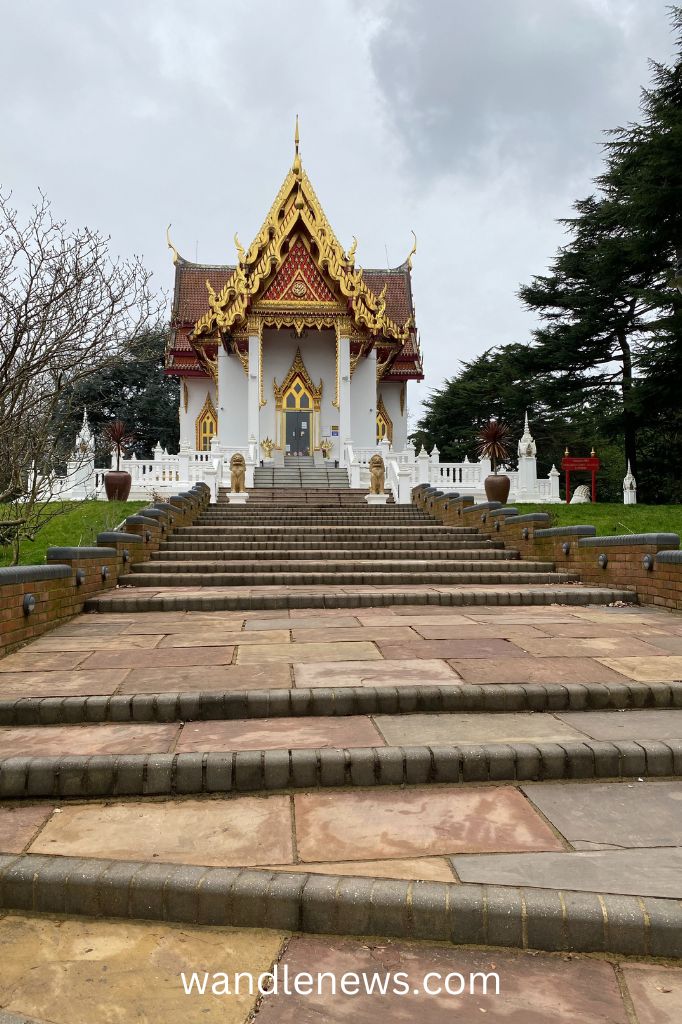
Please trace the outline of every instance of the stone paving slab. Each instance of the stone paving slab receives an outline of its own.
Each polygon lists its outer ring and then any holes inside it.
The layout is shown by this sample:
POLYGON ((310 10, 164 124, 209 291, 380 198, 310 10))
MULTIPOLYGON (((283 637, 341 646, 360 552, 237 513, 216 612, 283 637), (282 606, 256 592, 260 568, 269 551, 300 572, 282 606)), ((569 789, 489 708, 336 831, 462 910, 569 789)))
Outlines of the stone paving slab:
POLYGON ((330 635, 326 621, 323 627, 316 629, 299 629, 293 621, 292 637, 295 642, 325 642, 331 639, 335 642, 354 641, 384 642, 397 644, 414 642, 420 639, 408 623, 399 623, 386 626, 371 624, 365 624, 350 628, 336 627, 330 635))
POLYGON ((454 883, 456 878, 448 857, 429 857, 320 862, 280 865, 270 865, 271 870, 301 873, 308 872, 315 874, 332 874, 346 876, 410 880, 435 881, 454 883))
MULTIPOLYGON (((30 646, 0 658, 0 686, 3 674, 19 672, 32 672, 42 670, 53 671, 74 669, 89 656, 85 652, 34 652, 30 646)), ((101 666, 116 668, 116 664, 105 665, 101 666)))
POLYGON ((594 892, 682 899, 682 847, 657 847, 622 850, 552 853, 533 853, 454 856, 451 860, 461 881, 501 885, 594 892))
POLYGON ((47 756, 54 754, 70 754, 79 755, 163 753, 171 750, 181 730, 179 723, 159 724, 130 724, 108 723, 104 725, 70 725, 64 726, 0 727, 0 751, 3 757, 9 757, 22 755, 47 756))
POLYGON ((159 649, 171 648, 206 647, 226 646, 230 645, 286 643, 290 642, 290 633, 285 630, 271 630, 254 633, 232 630, 223 632, 216 623, 212 628, 205 627, 193 629, 184 633, 174 633, 160 639, 159 649))
POLYGON ((384 740, 368 716, 350 716, 337 718, 287 718, 190 723, 185 725, 175 748, 179 752, 310 748, 325 747, 368 747, 384 745, 384 740))
POLYGON ((0 805, 0 852, 7 853, 21 853, 50 817, 53 811, 53 805, 46 803, 19 805, 15 804, 5 805, 0 805))
POLYGON ((682 846, 682 781, 649 780, 618 783, 566 783, 524 784, 522 789, 550 822, 576 849, 597 849, 669 846, 682 846))
MULTIPOLYGON (((429 623, 425 624, 417 620, 409 620, 415 633, 425 640, 453 640, 500 639, 521 640, 526 637, 533 637, 542 638, 547 637, 548 633, 540 629, 537 625, 521 624, 492 624, 471 622, 463 625, 452 625, 443 619, 442 624, 429 623)), ((547 629, 553 629, 552 625, 548 624, 547 629)))
POLYGON ((32 641, 30 648, 31 653, 44 652, 117 651, 128 651, 136 649, 153 649, 159 646, 163 638, 162 633, 139 635, 125 634, 119 631, 117 635, 111 633, 104 635, 88 633, 85 635, 55 636, 49 633, 32 641))
POLYGON ((662 648, 656 646, 659 636, 650 636, 650 642, 630 636, 618 635, 607 637, 603 636, 596 638, 571 638, 571 643, 560 646, 554 638, 539 639, 530 637, 522 641, 523 649, 532 654, 542 657, 592 657, 606 658, 610 656, 621 657, 651 657, 668 653, 662 648))
POLYGON ((515 741, 528 742, 540 742, 583 739, 583 733, 551 715, 533 714, 503 714, 486 715, 445 713, 441 714, 382 715, 374 716, 374 722, 388 744, 399 745, 490 743, 515 741))
POLYGON ((59 815, 53 815, 31 846, 31 852, 55 855, 152 861, 227 867, 291 862, 293 858, 289 796, 273 796, 266 799, 255 797, 241 797, 237 800, 186 800, 179 802, 135 801, 111 804, 71 805, 63 807, 59 815))
POLYGON ((347 662, 371 660, 379 660, 381 655, 375 646, 369 642, 308 643, 301 642, 294 644, 244 645, 238 648, 237 664, 256 664, 264 662, 285 662, 290 664, 333 661, 340 662, 347 662))
POLYGON ((433 658, 444 659, 481 659, 498 657, 511 658, 526 658, 524 651, 509 641, 501 639, 453 640, 422 640, 416 639, 407 643, 394 643, 390 641, 378 641, 377 645, 383 657, 388 660, 395 659, 433 658))
MULTIPOLYGON (((584 657, 567 658, 563 657, 508 657, 448 659, 448 663, 465 682, 474 683, 494 683, 498 684, 511 683, 549 683, 554 682, 577 683, 625 682, 627 677, 615 669, 595 659, 584 657)), ((659 681, 653 678, 649 681, 659 681)))
POLYGON ((95 671, 73 671, 57 669, 53 671, 46 670, 40 671, 23 671, 0 673, 0 698, 39 696, 110 695, 116 692, 128 675, 128 669, 111 669, 95 671))
POLYGON ((556 717, 573 728, 596 740, 617 740, 624 739, 651 740, 682 739, 682 710, 673 708, 659 710, 650 708, 645 710, 637 710, 601 712, 597 711, 559 713, 556 717))
POLYGON ((267 620, 260 618, 246 619, 245 626, 246 631, 257 631, 271 629, 282 629, 319 630, 323 619, 325 628, 340 629, 357 627, 360 623, 359 617, 347 615, 343 616, 334 611, 329 611, 321 609, 311 615, 310 610, 302 610, 302 614, 296 614, 297 609, 291 609, 289 616, 267 620))
POLYGON ((296 663, 294 669, 296 687, 369 686, 431 685, 458 684, 462 677, 446 662, 436 659, 408 659, 389 662, 380 659, 372 661, 336 662, 320 662, 309 664, 296 663))
MULTIPOLYGON (((269 663, 265 665, 236 665, 212 666, 209 671, 201 666, 188 666, 168 668, 149 667, 130 671, 118 688, 118 693, 162 693, 171 691, 180 692, 223 691, 228 692, 267 688, 290 688, 292 684, 291 670, 287 664, 269 663)), ((0 694, 3 689, 0 681, 0 694)))
POLYGON ((122 667, 139 669, 144 667, 161 668, 172 668, 184 666, 214 666, 230 664, 233 658, 234 646, 216 647, 202 647, 198 648, 182 648, 124 651, 97 651, 89 655, 83 666, 89 670, 103 668, 122 667))
POLYGON ((626 677, 636 681, 646 682, 659 681, 682 681, 682 656, 658 656, 656 657, 609 657, 600 659, 606 666, 626 677))
POLYGON ((397 790, 296 794, 294 798, 298 852, 301 860, 310 862, 415 857, 467 851, 542 850, 561 850, 564 846, 517 790, 510 787, 462 790, 445 786, 434 789, 419 787, 397 790))
MULTIPOLYGON (((405 943, 321 938, 302 936, 291 939, 281 961, 292 973, 309 971, 311 965, 340 979, 341 974, 378 975, 394 982, 385 996, 361 994, 345 999, 324 989, 321 995, 267 997, 257 1016, 258 1024, 317 1024, 347 1021, 351 1024, 375 1024, 379 1020, 399 1024, 451 1024, 454 1020, 467 1024, 480 1020, 492 1024, 630 1024, 613 967, 609 963, 583 959, 537 958, 495 949, 494 953, 467 949, 447 950, 436 947, 415 946, 405 943), (497 972, 500 979, 500 995, 469 993, 469 979, 472 974, 497 972), (445 989, 444 977, 457 971, 465 978, 466 995, 450 996, 445 989), (424 996, 423 987, 426 974, 441 975, 441 983, 432 977, 433 986, 443 989, 439 995, 424 996), (406 986, 396 994, 395 975, 400 971, 406 986)), ((460 982, 454 976, 450 983, 455 990, 460 982)))
POLYGON ((252 971, 256 976, 270 969, 281 948, 285 935, 276 931, 208 927, 196 928, 157 923, 39 917, 8 915, 0 920, 0 1004, 8 1013, 26 1015, 55 1024, 134 1024, 243 1024, 256 1000, 247 992, 222 998, 184 994, 179 973, 252 971))
POLYGON ((638 1024, 678 1024, 682 1017, 682 968, 673 968, 650 964, 641 964, 626 962, 621 968, 629 996, 632 1001, 638 1024))

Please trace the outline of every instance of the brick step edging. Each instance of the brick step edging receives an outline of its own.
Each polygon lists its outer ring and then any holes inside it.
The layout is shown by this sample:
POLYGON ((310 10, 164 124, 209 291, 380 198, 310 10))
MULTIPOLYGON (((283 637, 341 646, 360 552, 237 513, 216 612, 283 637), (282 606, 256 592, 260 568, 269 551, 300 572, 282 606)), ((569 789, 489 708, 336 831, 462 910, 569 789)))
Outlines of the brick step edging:
POLYGON ((364 593, 347 594, 341 593, 295 592, 273 595, 261 593, 251 594, 169 594, 157 596, 136 595, 133 590, 124 596, 111 597, 106 593, 86 600, 84 607, 85 612, 101 612, 190 611, 251 611, 258 610, 320 608, 334 609, 346 608, 387 607, 398 605, 422 606, 435 605, 450 607, 495 606, 543 606, 553 604, 570 606, 603 605, 619 602, 637 604, 637 594, 629 590, 579 586, 564 588, 555 585, 543 590, 462 590, 447 592, 429 591, 422 593, 414 591, 368 591, 364 593))
POLYGON ((338 748, 334 747, 224 752, 117 755, 70 755, 11 757, 0 760, 0 799, 87 799, 129 796, 168 796, 286 791, 302 789, 573 780, 682 777, 682 740, 658 741, 586 741, 555 743, 494 743, 460 746, 450 745, 338 748))
POLYGON ((278 871, 21 854, 0 856, 0 909, 77 916, 166 921, 198 925, 262 928, 317 934, 380 936, 441 941, 465 945, 677 958, 682 954, 682 904, 672 899, 463 883, 412 881, 278 871))
POLYGON ((460 713, 491 713, 589 711, 682 708, 682 683, 557 683, 516 684, 446 684, 279 689, 121 694, 112 696, 31 697, 0 699, 0 726, 43 726, 111 723, 135 723, 219 721, 250 719, 332 717, 381 714, 460 713))

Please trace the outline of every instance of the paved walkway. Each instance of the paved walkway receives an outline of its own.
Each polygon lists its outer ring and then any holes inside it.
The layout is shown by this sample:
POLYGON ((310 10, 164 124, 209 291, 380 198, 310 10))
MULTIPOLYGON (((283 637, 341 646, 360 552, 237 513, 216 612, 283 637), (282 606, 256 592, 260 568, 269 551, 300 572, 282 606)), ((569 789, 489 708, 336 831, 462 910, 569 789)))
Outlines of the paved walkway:
MULTIPOLYGON (((44 1024, 130 1024, 134 1021, 170 1024, 244 1024, 256 1012, 257 1024, 316 1024, 345 1021, 360 1024, 382 1021, 445 1024, 483 1020, 492 1024, 677 1024, 682 1016, 682 968, 660 964, 499 950, 490 951, 387 940, 331 939, 248 929, 191 928, 153 923, 57 919, 16 914, 0 918, 0 1023, 30 1020, 44 1024), (242 979, 240 995, 234 994, 236 971, 258 975, 269 970, 278 962, 280 982, 301 972, 326 972, 321 994, 274 994, 261 999, 248 993, 248 979, 242 979), (423 994, 424 980, 431 989, 445 988, 445 978, 456 973, 465 980, 465 995, 423 994), (209 975, 207 993, 185 995, 180 973, 209 975), (400 994, 367 995, 364 986, 374 975, 400 994), (478 972, 499 975, 499 996, 490 977, 488 995, 481 993, 482 979, 470 980, 478 972), (332 983, 339 993, 344 973, 349 992, 357 991, 350 974, 359 976, 359 994, 332 997, 332 983), (227 977, 230 994, 210 994, 213 976, 220 973, 215 992, 224 991, 227 977)), ((455 993, 463 982, 454 975, 448 984, 455 993)))
MULTIPOLYGON (((492 587, 484 604, 453 606, 418 603, 440 592, 462 602, 481 588, 406 587, 403 601, 385 607, 314 608, 315 587, 258 590, 256 610, 201 610, 204 600, 250 603, 241 588, 125 589, 102 598, 99 614, 84 614, 0 661, 0 764, 34 766, 25 799, 0 802, 0 852, 49 868, 72 856, 85 866, 105 859, 126 872, 131 864, 256 869, 265 877, 348 876, 375 881, 369 901, 389 898, 383 879, 489 893, 523 906, 524 894, 544 893, 570 900, 573 909, 621 896, 656 900, 656 914, 682 901, 682 616, 607 600, 583 606, 587 591, 579 586, 537 589, 515 583, 513 593, 529 603, 510 606, 511 588, 492 587), (385 765, 431 760, 434 766, 457 745, 464 768, 457 781, 440 782, 429 773, 409 786, 340 778, 325 789, 302 783, 208 794, 201 787, 206 755, 247 756, 262 764, 268 752, 288 752, 291 763, 320 765, 327 751, 353 764, 369 748, 385 765), (46 778, 83 778, 132 755, 196 757, 197 785, 167 799, 131 785, 126 796, 37 797, 46 778), (523 757, 561 765, 555 777, 518 768, 523 757), (598 759, 616 754, 617 776, 595 768, 598 759), (470 767, 502 752, 484 779, 470 767), (170 610, 144 611, 154 594, 170 610)), ((21 916, 21 906, 0 918, 0 1023, 4 1011, 56 1024, 82 1021, 412 1021, 458 1020, 666 1024, 682 1014, 682 968, 642 957, 622 961, 606 946, 606 957, 151 923, 21 916), (379 997, 273 996, 184 996, 178 974, 183 970, 266 971, 278 959, 295 971, 408 970, 411 994, 379 997), (414 995, 426 971, 500 970, 502 996, 414 995)), ((605 927, 619 950, 639 949, 613 916, 605 927)), ((345 594, 378 604, 382 587, 345 588, 345 594)), ((522 927, 517 938, 504 938, 501 945, 530 945, 522 927)), ((323 587, 326 600, 335 600, 343 588, 323 587)))

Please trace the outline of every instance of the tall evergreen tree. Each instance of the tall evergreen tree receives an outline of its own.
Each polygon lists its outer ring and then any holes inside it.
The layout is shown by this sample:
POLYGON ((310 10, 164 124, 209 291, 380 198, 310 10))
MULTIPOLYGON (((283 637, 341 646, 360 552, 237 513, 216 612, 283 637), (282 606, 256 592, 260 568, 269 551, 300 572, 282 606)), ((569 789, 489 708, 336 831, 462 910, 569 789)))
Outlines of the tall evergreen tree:
POLYGON ((87 407, 90 424, 95 435, 98 461, 108 461, 109 451, 102 434, 104 424, 118 418, 124 420, 134 434, 135 439, 132 449, 138 458, 149 457, 157 442, 171 451, 176 451, 179 443, 179 383, 177 378, 164 375, 166 331, 156 331, 131 340, 124 348, 119 359, 80 383, 69 399, 72 418, 71 428, 74 438, 80 425, 83 407, 87 407))

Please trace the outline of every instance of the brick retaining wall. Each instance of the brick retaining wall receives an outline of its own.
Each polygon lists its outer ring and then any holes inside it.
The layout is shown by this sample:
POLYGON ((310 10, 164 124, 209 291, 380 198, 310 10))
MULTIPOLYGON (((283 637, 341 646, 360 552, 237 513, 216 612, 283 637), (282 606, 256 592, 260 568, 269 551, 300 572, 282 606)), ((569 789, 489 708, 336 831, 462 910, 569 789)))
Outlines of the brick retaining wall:
POLYGON ((507 547, 520 550, 521 558, 554 562, 558 571, 578 573, 583 583, 619 589, 628 588, 636 591, 641 603, 682 610, 682 552, 679 548, 680 538, 676 533, 657 533, 599 537, 592 525, 549 527, 550 518, 547 512, 516 516, 511 508, 495 507, 495 502, 475 505, 472 496, 445 493, 423 484, 413 490, 413 503, 448 526, 477 527, 504 541, 507 547))
POLYGON ((191 523, 210 502, 210 492, 206 485, 199 484, 190 492, 171 498, 169 503, 159 505, 129 517, 121 530, 104 532, 98 535, 96 547, 48 547, 45 564, 0 568, 0 656, 17 646, 41 634, 82 611, 86 601, 96 593, 116 587, 120 578, 130 571, 130 563, 148 560, 153 551, 158 550, 160 539, 178 527, 191 523))

